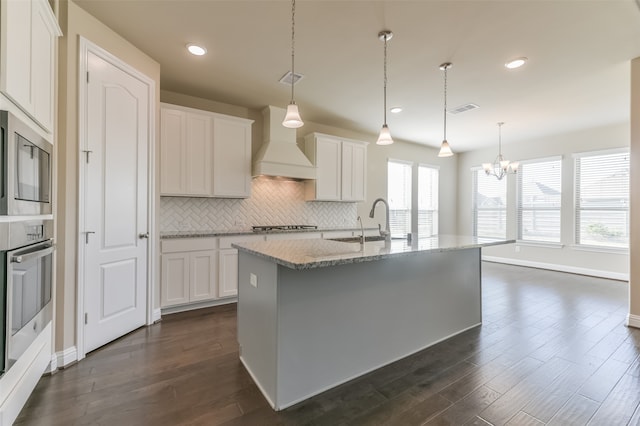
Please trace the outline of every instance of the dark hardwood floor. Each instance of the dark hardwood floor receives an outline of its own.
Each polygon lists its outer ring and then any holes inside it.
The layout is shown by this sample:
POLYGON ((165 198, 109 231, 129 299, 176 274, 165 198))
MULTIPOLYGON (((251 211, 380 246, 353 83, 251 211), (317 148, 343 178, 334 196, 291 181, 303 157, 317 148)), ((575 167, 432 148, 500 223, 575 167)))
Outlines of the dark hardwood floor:
POLYGON ((483 262, 483 325, 281 412, 272 411, 237 358, 235 305, 164 316, 160 323, 136 331, 90 354, 86 359, 51 376, 43 377, 16 421, 16 425, 421 425, 621 425, 640 425, 640 330, 623 326, 628 309, 627 283, 483 262))

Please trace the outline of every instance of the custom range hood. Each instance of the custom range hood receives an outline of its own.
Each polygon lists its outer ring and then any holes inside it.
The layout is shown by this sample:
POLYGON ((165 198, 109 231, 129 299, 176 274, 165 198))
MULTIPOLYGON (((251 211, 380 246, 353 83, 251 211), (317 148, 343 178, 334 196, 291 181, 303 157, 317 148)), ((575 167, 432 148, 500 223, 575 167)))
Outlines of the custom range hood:
POLYGON ((269 106, 263 110, 263 143, 256 156, 253 166, 253 177, 262 175, 284 177, 298 179, 316 179, 316 169, 296 144, 296 129, 286 128, 281 125, 286 113, 285 109, 269 106))

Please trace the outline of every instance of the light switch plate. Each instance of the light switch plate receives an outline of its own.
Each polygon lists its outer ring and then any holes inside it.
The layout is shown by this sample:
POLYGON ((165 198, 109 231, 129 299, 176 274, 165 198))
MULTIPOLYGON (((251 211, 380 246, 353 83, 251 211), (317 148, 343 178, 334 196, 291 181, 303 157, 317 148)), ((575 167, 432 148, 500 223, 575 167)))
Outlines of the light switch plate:
POLYGON ((257 276, 255 275, 256 274, 250 273, 250 283, 252 286, 257 288, 257 276))

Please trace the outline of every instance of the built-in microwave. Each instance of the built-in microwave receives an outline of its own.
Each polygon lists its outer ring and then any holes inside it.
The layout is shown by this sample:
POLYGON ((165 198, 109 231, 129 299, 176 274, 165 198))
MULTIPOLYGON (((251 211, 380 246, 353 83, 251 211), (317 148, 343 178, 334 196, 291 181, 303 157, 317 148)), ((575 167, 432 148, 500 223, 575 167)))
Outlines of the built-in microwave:
POLYGON ((51 199, 52 145, 36 132, 10 112, 2 110, 0 115, 0 214, 13 216, 51 214, 52 210, 51 199))

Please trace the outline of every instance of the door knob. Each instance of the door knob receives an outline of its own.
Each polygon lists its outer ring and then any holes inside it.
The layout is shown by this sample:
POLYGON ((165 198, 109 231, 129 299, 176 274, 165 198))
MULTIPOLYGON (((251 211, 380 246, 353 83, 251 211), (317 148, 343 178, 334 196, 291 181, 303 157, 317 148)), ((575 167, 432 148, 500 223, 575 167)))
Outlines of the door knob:
POLYGON ((149 237, 149 233, 147 232, 145 233, 140 233, 139 236, 140 239, 148 239, 149 237))

